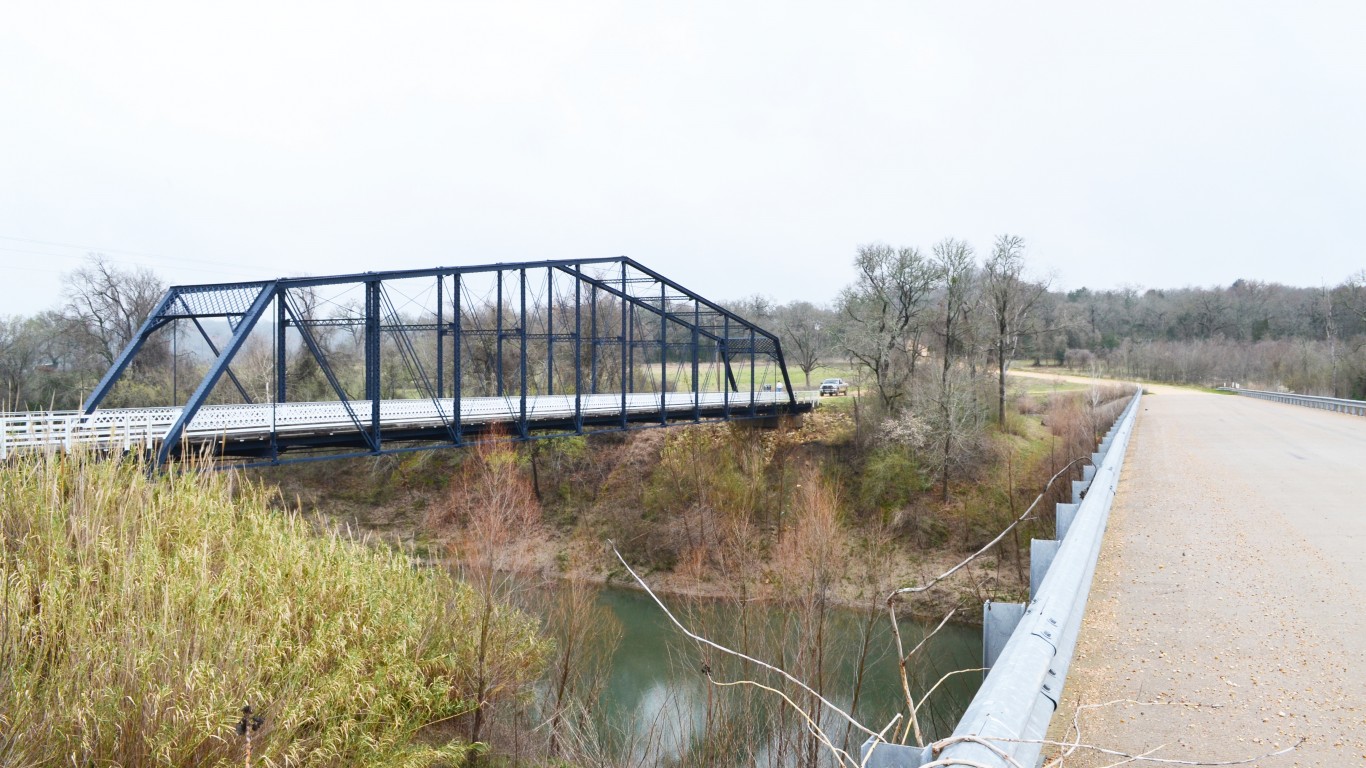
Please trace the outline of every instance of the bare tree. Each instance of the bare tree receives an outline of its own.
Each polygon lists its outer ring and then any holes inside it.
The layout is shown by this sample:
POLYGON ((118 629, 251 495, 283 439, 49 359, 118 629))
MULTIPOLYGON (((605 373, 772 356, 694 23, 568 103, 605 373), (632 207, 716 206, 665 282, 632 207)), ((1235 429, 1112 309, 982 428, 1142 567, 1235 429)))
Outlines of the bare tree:
POLYGON ((437 529, 453 530, 456 535, 449 544, 466 580, 480 597, 480 611, 470 631, 477 636, 475 667, 471 684, 476 696, 468 737, 472 743, 481 740, 493 699, 516 693, 506 688, 513 677, 509 670, 498 667, 499 654, 492 652, 507 639, 498 636, 498 615, 510 604, 518 573, 529 561, 529 551, 540 529, 540 508, 530 484, 518 468, 516 450, 505 442, 492 441, 478 444, 452 483, 448 505, 431 510, 426 524, 437 529))
POLYGON ((794 362, 804 374, 806 387, 811 387, 811 372, 822 363, 830 348, 830 337, 832 318, 829 311, 806 301, 795 301, 780 308, 777 313, 778 330, 781 334, 785 355, 789 361, 794 362))
POLYGON ((1341 302, 1349 313, 1353 315, 1366 327, 1366 270, 1362 270, 1348 277, 1339 288, 1337 292, 1341 302))
POLYGON ((31 382, 39 354, 33 319, 20 316, 6 317, 0 316, 0 410, 27 408, 30 398, 31 382))
POLYGON ((996 240, 991 256, 987 259, 982 272, 982 288, 984 301, 991 313, 994 351, 998 370, 998 423, 1003 430, 1006 425, 1006 374, 1009 363, 1016 353, 1021 336, 1028 332, 1032 312, 1047 289, 1047 284, 1027 282, 1024 278, 1024 239, 1013 235, 999 235, 996 240))
POLYGON ((954 375, 954 359, 963 353, 972 307, 975 301, 976 273, 972 248, 964 241, 948 238, 934 246, 935 267, 942 282, 937 332, 942 342, 942 364, 939 388, 935 394, 935 408, 930 422, 935 441, 940 447, 936 461, 941 479, 942 498, 947 502, 950 475, 953 468, 961 462, 962 452, 974 430, 975 425, 970 376, 954 375))
MULTIPOLYGON (((66 314, 75 322, 75 327, 86 339, 94 352, 109 366, 134 337, 165 292, 165 286, 155 274, 143 268, 123 269, 112 263, 102 254, 92 254, 84 265, 65 277, 66 314)), ((144 350, 145 355, 165 354, 164 350, 158 347, 144 350)))
POLYGON ((772 299, 757 293, 731 302, 727 302, 727 306, 745 319, 762 326, 774 317, 777 307, 772 299))
POLYGON ((914 247, 894 248, 883 243, 861 246, 854 261, 859 275, 855 284, 845 289, 839 300, 842 327, 840 334, 842 346, 860 366, 871 374, 881 403, 888 412, 896 412, 907 397, 920 353, 930 295, 939 273, 937 267, 914 247))

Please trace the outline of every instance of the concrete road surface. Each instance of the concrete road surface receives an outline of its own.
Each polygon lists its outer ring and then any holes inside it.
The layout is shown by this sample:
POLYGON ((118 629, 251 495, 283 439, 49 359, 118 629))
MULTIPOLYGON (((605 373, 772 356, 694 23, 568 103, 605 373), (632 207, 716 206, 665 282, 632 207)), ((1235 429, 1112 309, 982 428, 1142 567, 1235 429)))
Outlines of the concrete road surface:
MULTIPOLYGON (((1203 761, 1234 760, 1263 754, 1306 740, 1294 753, 1255 762, 1260 766, 1366 766, 1366 419, 1240 397, 1150 386, 1128 453, 1064 700, 1053 721, 1053 738, 1074 738, 1073 723, 1080 724, 1081 741, 1137 754, 1156 749, 1155 757, 1203 761)), ((1078 750, 1063 765, 1096 766, 1117 763, 1119 757, 1078 750)))

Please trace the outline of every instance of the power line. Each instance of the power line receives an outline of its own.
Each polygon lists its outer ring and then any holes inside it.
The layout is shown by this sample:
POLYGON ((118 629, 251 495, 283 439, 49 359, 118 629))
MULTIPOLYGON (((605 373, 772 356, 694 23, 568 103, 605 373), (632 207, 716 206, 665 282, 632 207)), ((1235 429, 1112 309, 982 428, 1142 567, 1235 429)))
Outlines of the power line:
MULTIPOLYGON (((109 254, 119 254, 154 260, 176 265, 188 262, 220 267, 222 262, 183 257, 163 255, 131 250, 84 245, 4 235, 0 235, 0 240, 4 240, 63 248, 82 250, 88 253, 109 254)), ((241 264, 246 268, 268 271, 274 268, 251 264, 241 264)), ((70 256, 60 254, 43 253, 39 254, 69 258, 70 256)), ((135 263, 122 259, 123 263, 135 263)))
MULTIPOLYGON (((5 247, 0 245, 0 252, 42 256, 63 259, 80 259, 84 257, 73 254, 65 254, 5 247)), ((182 266, 186 271, 237 277, 243 276, 244 270, 231 271, 227 270, 208 268, 186 264, 182 266)), ((154 270, 165 269, 172 265, 160 264, 150 264, 129 259, 117 258, 111 258, 110 261, 126 266, 136 266, 154 270)), ((44 271, 49 271, 60 274, 69 271, 56 268, 45 268, 44 271)), ((12 265, 13 268, 40 269, 27 265, 12 265)))

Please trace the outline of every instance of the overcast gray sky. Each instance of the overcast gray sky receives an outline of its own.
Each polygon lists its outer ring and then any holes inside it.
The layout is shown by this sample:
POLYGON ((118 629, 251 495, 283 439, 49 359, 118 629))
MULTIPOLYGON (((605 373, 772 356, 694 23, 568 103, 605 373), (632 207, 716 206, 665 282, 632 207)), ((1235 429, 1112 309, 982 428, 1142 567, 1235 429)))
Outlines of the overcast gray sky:
POLYGON ((1301 285, 1333 284, 1366 266, 1362 230, 1366 193, 1366 2, 791 3, 99 3, 14 3, 0 8, 0 314, 29 313, 56 304, 61 279, 90 250, 151 267, 173 284, 532 259, 630 255, 707 296, 722 299, 752 294, 827 302, 852 278, 851 257, 861 242, 928 246, 944 236, 964 237, 984 252, 997 232, 1021 234, 1039 272, 1053 272, 1060 288, 1208 285, 1243 277, 1301 285))

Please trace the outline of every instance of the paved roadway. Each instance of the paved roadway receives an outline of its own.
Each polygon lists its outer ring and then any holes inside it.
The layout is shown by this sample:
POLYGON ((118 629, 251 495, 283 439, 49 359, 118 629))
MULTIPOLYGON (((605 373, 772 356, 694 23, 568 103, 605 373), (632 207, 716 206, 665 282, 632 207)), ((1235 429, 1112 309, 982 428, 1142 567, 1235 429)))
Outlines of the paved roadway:
MULTIPOLYGON (((1160 748, 1155 757, 1205 761, 1247 758, 1308 739, 1296 752, 1256 762, 1263 766, 1366 766, 1366 418, 1238 397, 1150 386, 1129 449, 1063 703, 1053 721, 1053 738, 1061 738, 1079 713, 1082 741, 1135 753, 1160 748)), ((1064 762, 1068 766, 1110 765, 1120 758, 1078 751, 1064 762)))

